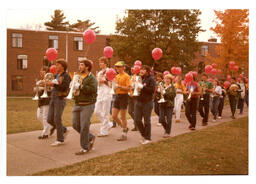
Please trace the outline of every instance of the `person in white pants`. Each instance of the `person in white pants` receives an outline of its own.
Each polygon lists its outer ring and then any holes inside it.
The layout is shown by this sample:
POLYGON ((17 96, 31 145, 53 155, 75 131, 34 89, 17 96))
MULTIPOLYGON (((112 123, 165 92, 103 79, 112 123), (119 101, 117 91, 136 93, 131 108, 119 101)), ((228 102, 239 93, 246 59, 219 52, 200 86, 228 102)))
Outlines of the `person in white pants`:
MULTIPOLYGON (((47 94, 49 98, 40 98, 40 97, 43 93, 44 92, 44 88, 43 87, 39 87, 39 89, 41 89, 38 94, 39 94, 38 106, 37 111, 37 119, 41 122, 43 126, 43 130, 38 138, 39 139, 44 139, 48 138, 48 137, 50 133, 50 129, 53 127, 47 122, 47 118, 49 109, 49 104, 50 100, 51 92, 47 92, 47 94)), ((45 74, 49 72, 49 68, 45 66, 43 67, 42 67, 40 71, 40 75, 42 80, 38 81, 37 84, 37 85, 42 86, 44 86, 42 81, 43 81, 45 74)))
POLYGON ((100 135, 99 133, 98 137, 104 137, 108 135, 109 133, 109 129, 114 125, 110 122, 109 118, 110 114, 109 115, 111 104, 112 96, 111 92, 111 88, 109 86, 108 82, 106 78, 106 70, 108 69, 107 66, 108 62, 106 57, 101 57, 99 60, 99 65, 101 70, 99 71, 97 75, 98 85, 98 91, 97 100, 95 106, 95 110, 94 112, 101 122, 100 135))
POLYGON ((179 76, 176 77, 176 82, 174 86, 175 86, 176 92, 176 96, 174 102, 174 108, 176 120, 175 122, 178 123, 180 122, 180 117, 181 107, 183 103, 183 95, 185 91, 185 87, 183 83, 182 85, 181 77, 179 76))

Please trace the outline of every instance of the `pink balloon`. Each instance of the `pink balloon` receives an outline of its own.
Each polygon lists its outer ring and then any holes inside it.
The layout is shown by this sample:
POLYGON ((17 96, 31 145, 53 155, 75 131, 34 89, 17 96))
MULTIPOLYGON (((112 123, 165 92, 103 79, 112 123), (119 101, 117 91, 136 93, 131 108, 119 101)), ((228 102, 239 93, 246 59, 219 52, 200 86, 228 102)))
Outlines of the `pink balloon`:
POLYGON ((242 78, 243 78, 243 74, 240 74, 239 77, 242 78))
POLYGON ((107 80, 111 81, 115 78, 116 74, 116 72, 113 68, 109 68, 108 70, 107 68, 106 75, 107 80))
POLYGON ((46 56, 49 61, 53 61, 57 58, 58 54, 57 50, 54 48, 48 48, 46 51, 46 56))
POLYGON ((218 74, 221 74, 222 72, 221 68, 220 70, 219 68, 217 71, 218 74))
POLYGON ((225 81, 224 83, 224 87, 227 88, 230 86, 230 82, 229 81, 225 81))
POLYGON ((96 35, 94 31, 89 29, 87 30, 85 30, 83 34, 84 41, 88 44, 92 44, 95 40, 96 39, 96 35))
POLYGON ((136 65, 133 67, 133 73, 135 74, 139 74, 140 72, 140 66, 136 65))
POLYGON ((185 76, 186 83, 187 82, 191 82, 193 79, 193 74, 191 73, 187 73, 185 76))
POLYGON ((163 73, 163 77, 166 77, 164 76, 170 74, 170 72, 168 71, 164 71, 163 73))
POLYGON ((176 67, 176 75, 180 75, 182 70, 181 69, 180 67, 176 67))
POLYGON ((234 70, 237 71, 239 70, 239 68, 236 64, 236 66, 234 66, 234 70))
POLYGON ((248 78, 245 79, 248 84, 248 78))
POLYGON ((212 66, 210 65, 206 65, 205 68, 205 73, 209 74, 211 72, 212 68, 212 66))
POLYGON ((214 67, 211 71, 212 76, 213 75, 216 75, 217 71, 214 67))
POLYGON ((228 81, 231 80, 231 76, 229 75, 227 75, 227 79, 228 81))
POLYGON ((229 66, 233 68, 235 66, 235 62, 234 61, 230 61, 229 64, 229 66))
POLYGON ((216 68, 216 64, 214 62, 212 65, 213 68, 216 68))
POLYGON ((210 78, 209 77, 208 81, 213 83, 214 81, 214 79, 210 78))
POLYGON ((50 68, 50 71, 52 74, 56 74, 56 65, 52 65, 50 68))
POLYGON ((140 60, 136 60, 134 64, 135 65, 137 65, 141 67, 142 66, 142 62, 140 60))
POLYGON ((171 72, 174 76, 176 73, 176 67, 172 67, 171 70, 171 72))
POLYGON ((110 58, 112 57, 113 53, 114 52, 112 47, 108 46, 105 47, 103 52, 105 57, 110 58))
POLYGON ((159 48, 154 48, 152 52, 152 56, 154 60, 158 60, 162 57, 163 53, 161 49, 159 48))
POLYGON ((192 71, 193 76, 196 78, 197 78, 198 74, 196 71, 192 71))

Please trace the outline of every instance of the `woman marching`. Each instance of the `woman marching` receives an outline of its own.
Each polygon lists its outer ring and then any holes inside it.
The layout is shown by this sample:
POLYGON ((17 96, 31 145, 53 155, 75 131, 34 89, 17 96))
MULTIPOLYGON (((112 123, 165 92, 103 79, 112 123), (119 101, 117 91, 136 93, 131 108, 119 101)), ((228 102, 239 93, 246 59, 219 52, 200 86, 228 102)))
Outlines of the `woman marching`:
POLYGON ((161 95, 163 95, 164 99, 164 101, 163 102, 159 104, 159 120, 162 125, 164 128, 165 132, 163 136, 165 138, 171 137, 170 136, 171 132, 172 120, 172 116, 174 105, 174 99, 176 95, 175 87, 173 86, 172 81, 172 76, 171 74, 167 74, 164 78, 164 85, 160 87, 161 95))
POLYGON ((184 97, 183 97, 186 90, 186 88, 184 84, 182 84, 182 81, 181 76, 177 76, 176 79, 175 87, 176 91, 176 95, 174 105, 175 103, 175 109, 174 107, 175 111, 176 123, 179 123, 180 122, 180 118, 181 106, 182 106, 184 97))
POLYGON ((218 109, 220 101, 220 97, 222 94, 222 89, 220 85, 218 80, 215 80, 214 83, 213 99, 212 103, 212 107, 211 111, 214 117, 213 120, 213 122, 216 122, 218 111, 218 109))

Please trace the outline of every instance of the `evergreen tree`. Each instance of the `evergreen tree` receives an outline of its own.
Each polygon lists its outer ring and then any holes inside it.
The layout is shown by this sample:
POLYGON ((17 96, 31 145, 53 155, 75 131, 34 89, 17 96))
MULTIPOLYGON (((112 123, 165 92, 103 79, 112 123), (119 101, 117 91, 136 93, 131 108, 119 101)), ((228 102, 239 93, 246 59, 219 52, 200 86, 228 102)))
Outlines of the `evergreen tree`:
POLYGON ((76 23, 70 25, 70 30, 73 31, 78 32, 82 32, 88 29, 89 27, 92 31, 93 29, 96 34, 100 33, 100 30, 96 30, 100 28, 98 26, 96 27, 91 27, 96 24, 94 22, 90 22, 90 20, 86 19, 88 20, 83 21, 79 20, 78 19, 76 23))
POLYGON ((57 9, 58 10, 54 10, 54 15, 51 16, 52 20, 49 22, 45 22, 44 24, 47 28, 47 30, 60 31, 66 31, 69 24, 69 22, 68 21, 64 22, 65 17, 63 12, 62 11, 57 9))

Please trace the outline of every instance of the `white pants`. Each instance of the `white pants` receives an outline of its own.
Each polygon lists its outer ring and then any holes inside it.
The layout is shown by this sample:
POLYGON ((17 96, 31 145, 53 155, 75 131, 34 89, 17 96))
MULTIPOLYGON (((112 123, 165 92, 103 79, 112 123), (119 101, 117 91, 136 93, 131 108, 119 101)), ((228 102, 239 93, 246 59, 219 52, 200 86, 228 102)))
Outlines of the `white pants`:
POLYGON ((97 101, 95 105, 95 110, 94 112, 97 116, 101 122, 100 134, 104 135, 108 135, 108 131, 112 126, 112 124, 109 119, 110 113, 111 102, 112 98, 107 98, 109 99, 97 101))
POLYGON ((40 120, 40 121, 43 125, 43 130, 41 134, 41 136, 45 135, 49 135, 49 132, 52 127, 49 123, 48 125, 47 118, 49 109, 49 105, 43 105, 45 106, 38 107, 37 112, 37 119, 40 120))
POLYGON ((183 94, 176 94, 175 100, 174 103, 175 108, 174 106, 175 112, 176 120, 180 120, 180 116, 181 108, 183 101, 183 94))

